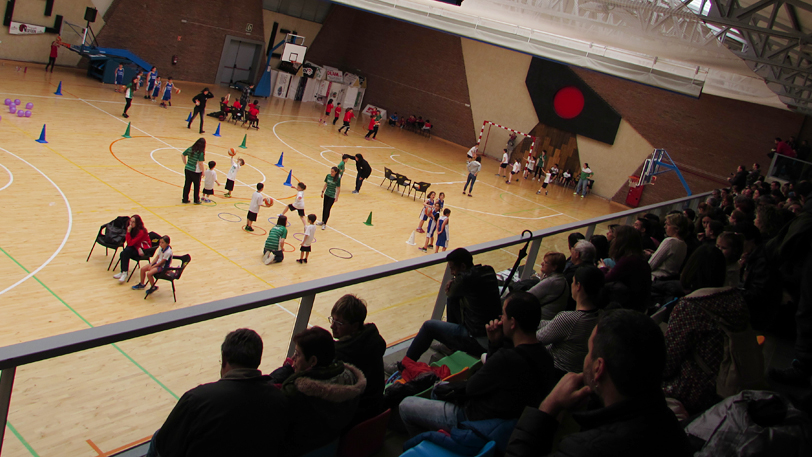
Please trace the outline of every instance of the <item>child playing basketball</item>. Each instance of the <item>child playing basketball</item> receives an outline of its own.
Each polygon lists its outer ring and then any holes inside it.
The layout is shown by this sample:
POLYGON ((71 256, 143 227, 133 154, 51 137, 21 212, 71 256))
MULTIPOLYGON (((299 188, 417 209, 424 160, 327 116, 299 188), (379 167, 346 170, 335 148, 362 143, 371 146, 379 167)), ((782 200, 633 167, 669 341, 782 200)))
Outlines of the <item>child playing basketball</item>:
POLYGON ((144 99, 150 99, 154 97, 152 95, 157 78, 157 67, 153 67, 146 76, 147 81, 144 99))
POLYGON ((297 193, 295 199, 293 203, 288 205, 279 216, 284 216, 288 210, 297 212, 306 228, 304 205, 304 198, 303 194, 306 189, 306 184, 299 182, 296 187, 291 186, 297 193))
POLYGON ((548 193, 548 189, 547 191, 548 184, 552 181, 554 175, 550 172, 546 172, 542 169, 542 173, 546 173, 546 176, 543 183, 541 188, 537 191, 537 194, 540 194, 542 189, 544 189, 545 193, 545 197, 548 193))
POLYGON ((322 124, 326 125, 326 121, 329 119, 331 112, 333 108, 333 99, 329 99, 327 104, 326 107, 325 115, 319 120, 320 124, 322 124))
POLYGON ((509 164, 509 155, 507 151, 507 149, 503 149, 503 156, 500 165, 500 169, 498 173, 495 175, 506 177, 507 177, 507 168, 509 164), (506 174, 503 176, 502 173, 506 174))
POLYGON ((299 263, 307 263, 311 249, 311 243, 313 242, 315 234, 315 226, 314 224, 317 218, 316 214, 311 214, 306 217, 309 224, 306 224, 304 232, 304 237, 301 243, 300 250, 300 258, 296 260, 299 263))
POLYGON ((252 223, 256 221, 260 207, 263 201, 263 196, 261 192, 264 188, 264 184, 259 182, 256 186, 257 191, 253 193, 249 207, 247 215, 247 223, 244 228, 246 231, 253 232, 252 223))
POLYGON ((133 94, 137 91, 138 77, 134 77, 130 83, 125 86, 124 95, 125 93, 125 106, 123 114, 123 118, 129 118, 127 112, 131 106, 133 94))
POLYGON ((124 69, 123 64, 119 64, 119 65, 115 72, 115 85, 117 86, 115 90, 116 92, 120 92, 124 91, 124 69))
POLYGON ((172 250, 170 246, 170 237, 166 235, 160 238, 159 247, 156 251, 154 259, 145 267, 141 269, 140 276, 140 283, 132 287, 133 290, 143 290, 146 286, 146 280, 151 284, 145 295, 149 295, 159 289, 155 284, 156 280, 154 276, 165 270, 169 265, 172 259, 172 250))
POLYGON ((157 76, 156 80, 154 83, 151 95, 152 96, 148 97, 153 102, 155 102, 158 98, 160 94, 161 85, 162 85, 161 77, 157 76))
POLYGON ((334 114, 334 119, 332 124, 335 125, 339 118, 340 114, 342 110, 341 105, 341 103, 337 103, 334 114))
POLYGON ((209 196, 214 194, 213 188, 215 183, 219 186, 221 184, 217 181, 216 176, 216 172, 214 169, 216 165, 216 161, 208 161, 208 169, 204 173, 204 184, 202 201, 207 203, 211 203, 209 196))
POLYGON ((418 226, 416 230, 419 233, 423 233, 425 232, 422 227, 425 222, 428 218, 431 210, 434 206, 434 196, 437 194, 432 190, 428 195, 427 199, 424 203, 424 206, 421 210, 419 217, 419 222, 418 226))
POLYGON ((279 216, 276 224, 268 233, 265 244, 263 254, 263 262, 267 265, 283 261, 284 257, 284 246, 287 235, 287 220, 286 216, 279 216))
MULTIPOLYGON (((167 109, 167 104, 172 107, 171 102, 172 92, 174 88, 173 79, 171 76, 167 80, 166 87, 165 85, 161 106, 167 109)), ((179 93, 179 89, 178 90, 179 93)))
POLYGON ((423 247, 418 249, 424 252, 427 252, 427 249, 433 247, 434 237, 437 227, 438 218, 439 218, 441 210, 439 202, 435 202, 434 207, 430 210, 431 212, 429 216, 427 229, 426 234, 426 239, 425 243, 423 247))
MULTIPOLYGON (((513 166, 507 181, 506 182, 507 184, 511 184, 512 179, 515 175, 519 173, 521 166, 520 162, 517 158, 514 162, 513 166)), ((519 179, 517 176, 517 180, 519 179)))
POLYGON ((535 162, 535 160, 532 155, 533 154, 529 154, 526 160, 525 168, 523 176, 525 180, 526 179, 528 178, 528 173, 532 178, 533 176, 535 162))
POLYGON ((237 173, 241 167, 245 164, 244 160, 240 158, 235 159, 232 155, 231 160, 231 167, 227 175, 227 181, 225 187, 226 193, 225 191, 224 197, 229 198, 231 197, 231 192, 233 191, 234 185, 236 178, 237 173))
POLYGON ((444 200, 445 196, 444 192, 440 192, 438 195, 438 199, 437 202, 438 202, 440 206, 440 210, 444 208, 444 200))
POLYGON ((340 134, 342 129, 346 129, 345 133, 345 136, 347 136, 349 131, 350 126, 350 122, 355 116, 352 108, 347 108, 346 112, 343 119, 343 126, 338 129, 338 131, 340 134))
POLYGON ((448 208, 443 210, 443 216, 439 217, 438 224, 437 240, 435 250, 436 254, 442 246, 442 251, 446 251, 448 246, 450 237, 449 228, 449 217, 452 211, 448 208))

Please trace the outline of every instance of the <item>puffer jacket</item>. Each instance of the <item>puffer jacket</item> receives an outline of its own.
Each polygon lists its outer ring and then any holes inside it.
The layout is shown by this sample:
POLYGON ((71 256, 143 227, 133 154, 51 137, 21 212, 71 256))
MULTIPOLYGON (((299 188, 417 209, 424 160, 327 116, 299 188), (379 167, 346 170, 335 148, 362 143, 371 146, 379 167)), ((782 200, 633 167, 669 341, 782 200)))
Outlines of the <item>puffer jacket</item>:
POLYGON ((350 422, 355 412, 361 395, 365 390, 367 382, 361 370, 352 365, 338 361, 326 367, 315 367, 306 371, 293 374, 282 385, 282 393, 291 400, 293 413, 289 442, 294 455, 301 455, 325 445, 338 438, 340 433, 350 422))

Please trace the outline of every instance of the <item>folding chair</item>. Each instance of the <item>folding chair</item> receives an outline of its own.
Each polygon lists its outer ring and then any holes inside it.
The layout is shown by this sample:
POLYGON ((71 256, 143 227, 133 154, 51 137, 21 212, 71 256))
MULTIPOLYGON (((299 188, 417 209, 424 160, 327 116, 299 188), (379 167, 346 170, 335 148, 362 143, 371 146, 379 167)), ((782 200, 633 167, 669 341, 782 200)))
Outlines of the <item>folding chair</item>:
POLYGON ((402 193, 402 197, 405 191, 410 185, 411 187, 412 182, 407 176, 398 174, 397 181, 396 180, 397 188, 403 187, 402 193))
POLYGON ((411 194, 411 190, 414 189, 415 191, 415 196, 413 196, 413 201, 417 200, 416 199, 416 195, 419 193, 422 193, 424 197, 428 188, 429 188, 431 184, 430 183, 422 182, 415 182, 417 183, 413 183, 409 190, 409 194, 407 194, 407 196, 411 194))
MULTIPOLYGON (((174 256, 172 260, 180 260, 182 264, 178 267, 171 267, 171 260, 170 262, 170 266, 153 277, 157 280, 160 279, 170 281, 172 285, 174 302, 176 302, 176 292, 174 282, 180 279, 183 272, 190 262, 192 257, 188 254, 184 255, 174 256)), ((146 299, 150 294, 146 294, 144 298, 146 299)))
POLYGON ((387 178, 390 182, 388 188, 391 187, 392 183, 397 179, 397 174, 393 172, 392 171, 392 170, 386 167, 384 167, 385 172, 384 174, 384 178, 381 183, 380 186, 382 186, 383 182, 387 180, 387 178))

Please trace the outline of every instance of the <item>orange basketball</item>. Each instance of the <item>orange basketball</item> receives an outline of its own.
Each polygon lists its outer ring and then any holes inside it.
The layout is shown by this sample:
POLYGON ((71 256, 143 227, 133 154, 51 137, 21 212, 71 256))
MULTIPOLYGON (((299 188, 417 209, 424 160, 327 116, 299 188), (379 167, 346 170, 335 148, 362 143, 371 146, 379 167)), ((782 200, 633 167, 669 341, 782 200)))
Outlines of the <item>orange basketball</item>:
POLYGON ((236 150, 234 148, 230 148, 228 151, 228 155, 232 157, 236 155, 236 150))
POLYGON ((176 94, 180 94, 181 93, 181 89, 177 88, 176 90, 176 94))
POLYGON ((265 197, 263 200, 263 202, 266 207, 272 207, 274 202, 273 199, 269 197, 265 197))

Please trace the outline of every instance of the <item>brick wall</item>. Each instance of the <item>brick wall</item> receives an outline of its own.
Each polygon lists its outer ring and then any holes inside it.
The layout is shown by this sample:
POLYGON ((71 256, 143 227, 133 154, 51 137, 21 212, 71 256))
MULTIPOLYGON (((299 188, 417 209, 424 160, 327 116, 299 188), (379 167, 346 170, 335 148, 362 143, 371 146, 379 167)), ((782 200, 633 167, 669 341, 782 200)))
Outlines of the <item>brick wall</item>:
MULTIPOLYGON (((766 154, 772 147, 775 136, 787 137, 799 133, 805 117, 792 112, 741 101, 704 94, 697 99, 607 75, 573 67, 574 71, 620 113, 622 117, 654 147, 665 148, 677 164, 694 193, 704 192, 721 186, 740 163, 748 167, 758 161, 764 168, 769 162, 766 154)), ((646 186, 640 206, 687 195, 674 172, 661 175, 655 186, 646 186)), ((629 186, 623 186, 614 197, 615 201, 624 202, 629 186)), ((643 163, 637 169, 638 175, 643 163)))
POLYGON ((105 15, 106 25, 97 38, 102 47, 121 48, 129 50, 158 68, 161 75, 172 76, 176 79, 214 84, 226 35, 230 35, 264 42, 262 0, 243 0, 232 2, 216 0, 115 0, 105 15), (248 23, 254 24, 251 34, 244 32, 248 23), (179 60, 178 65, 171 65, 171 59, 176 54, 179 60))
POLYGON ((317 64, 333 66, 368 78, 364 102, 404 115, 415 114, 432 121, 434 135, 461 145, 470 145, 476 141, 460 38, 411 24, 335 5, 309 50, 307 58, 317 64))

